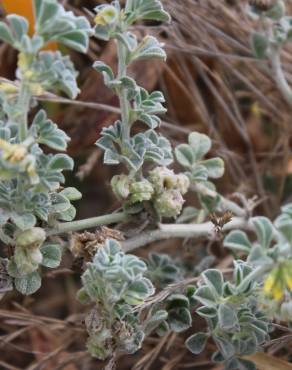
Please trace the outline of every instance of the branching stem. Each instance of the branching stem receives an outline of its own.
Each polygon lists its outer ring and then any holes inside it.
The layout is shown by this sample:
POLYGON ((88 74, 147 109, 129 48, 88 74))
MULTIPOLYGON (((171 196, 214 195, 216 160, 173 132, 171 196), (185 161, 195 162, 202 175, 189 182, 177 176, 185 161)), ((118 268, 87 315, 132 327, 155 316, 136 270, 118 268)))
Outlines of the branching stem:
POLYGON ((70 232, 79 231, 90 228, 96 227, 102 225, 106 225, 113 224, 126 221, 128 219, 128 215, 123 212, 119 212, 121 213, 116 213, 85 219, 82 220, 63 223, 59 223, 56 227, 52 229, 47 231, 47 236, 51 236, 70 232))
MULTIPOLYGON (((173 238, 197 238, 205 236, 206 237, 213 237, 217 234, 214 226, 212 222, 206 222, 199 224, 160 224, 158 229, 147 231, 136 236, 122 243, 123 249, 127 252, 129 252, 146 245, 152 242, 162 240, 173 238)), ((231 221, 224 226, 222 231, 227 231, 237 229, 253 230, 252 224, 244 218, 240 217, 234 217, 231 221)))
POLYGON ((28 126, 28 114, 30 105, 31 95, 29 89, 29 87, 25 79, 22 79, 21 81, 18 100, 17 104, 18 106, 18 114, 17 120, 19 123, 19 141, 22 142, 27 138, 28 126))
MULTIPOLYGON (((127 142, 130 138, 130 131, 129 114, 130 106, 129 108, 129 103, 127 99, 127 92, 123 85, 118 93, 120 105, 121 112, 122 128, 122 136, 123 142, 127 142)), ((121 41, 117 39, 118 61, 118 79, 120 79, 127 76, 127 69, 125 53, 125 48, 121 41)))

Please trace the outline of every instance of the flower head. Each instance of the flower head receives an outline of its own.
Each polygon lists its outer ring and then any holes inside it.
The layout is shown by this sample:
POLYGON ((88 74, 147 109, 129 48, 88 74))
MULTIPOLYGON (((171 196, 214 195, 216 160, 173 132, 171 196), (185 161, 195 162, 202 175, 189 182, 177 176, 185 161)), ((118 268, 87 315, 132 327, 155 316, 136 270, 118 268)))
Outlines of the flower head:
POLYGON ((14 164, 21 161, 26 157, 27 151, 26 147, 20 144, 12 144, 2 139, 0 139, 0 151, 1 149, 3 159, 6 160, 11 163, 14 164))
POLYGON ((113 6, 111 5, 107 5, 109 6, 103 6, 98 12, 95 18, 94 19, 95 24, 100 26, 104 26, 109 25, 115 23, 118 17, 118 10, 113 6))
POLYGON ((4 91, 2 92, 9 94, 14 94, 18 92, 18 87, 12 83, 8 82, 1 82, 0 85, 0 91, 4 91))
POLYGON ((282 300, 286 291, 292 292, 292 261, 287 261, 282 263, 277 267, 273 269, 267 277, 264 284, 264 291, 265 295, 270 297, 278 301, 282 300))
POLYGON ((184 200, 179 190, 173 189, 164 192, 157 197, 154 201, 154 206, 159 216, 168 218, 177 217, 181 212, 184 202, 184 200))

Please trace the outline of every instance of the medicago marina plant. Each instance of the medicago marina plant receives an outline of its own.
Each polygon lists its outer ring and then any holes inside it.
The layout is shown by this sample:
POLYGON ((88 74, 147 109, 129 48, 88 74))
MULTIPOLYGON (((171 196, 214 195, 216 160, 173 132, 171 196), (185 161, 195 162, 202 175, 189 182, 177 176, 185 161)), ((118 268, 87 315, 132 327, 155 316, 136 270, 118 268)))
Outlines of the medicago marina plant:
MULTIPOLYGON (((218 348, 211 358, 215 362, 224 363, 225 369, 256 369, 249 356, 261 350, 269 340, 274 320, 291 321, 292 309, 292 205, 283 206, 281 214, 273 221, 261 216, 253 216, 254 202, 246 200, 240 205, 227 199, 217 192, 214 181, 224 175, 224 161, 210 155, 212 141, 206 134, 191 132, 186 143, 173 147, 168 139, 159 133, 160 116, 166 112, 164 95, 159 91, 149 92, 132 78, 129 69, 133 63, 148 59, 166 60, 166 52, 157 38, 148 34, 141 38, 135 31, 136 23, 170 23, 170 17, 159 0, 126 0, 124 7, 119 1, 97 6, 94 10, 93 25, 83 16, 76 16, 54 0, 34 0, 35 32, 31 37, 28 32, 28 21, 21 16, 9 15, 5 22, 0 23, 0 39, 18 50, 18 66, 15 81, 2 80, 0 87, 1 115, 0 130, 0 238, 3 246, 8 246, 10 253, 1 259, 2 273, 1 285, 8 291, 14 288, 24 295, 34 294, 40 287, 43 268, 58 268, 64 251, 71 252, 75 258, 82 258, 81 287, 77 294, 78 300, 89 308, 84 322, 88 336, 87 349, 92 356, 100 360, 114 359, 122 353, 133 354, 141 348, 146 337, 150 335, 164 336, 171 332, 180 334, 188 330, 185 345, 192 354, 197 355, 203 351, 209 340, 218 348), (59 51, 48 51, 44 48, 53 41, 83 53, 87 52, 90 36, 106 42, 114 39, 117 56, 117 68, 113 68, 101 61, 96 61, 92 67, 103 76, 105 85, 118 96, 121 114, 119 119, 110 126, 103 129, 96 144, 104 153, 104 165, 117 166, 119 172, 110 179, 111 188, 121 208, 111 214, 74 221, 76 211, 72 203, 82 197, 77 189, 65 186, 64 171, 72 171, 74 161, 65 153, 69 137, 53 123, 44 110, 38 110, 38 98, 52 92, 65 94, 71 99, 75 99, 79 91, 76 80, 78 74, 69 56, 65 56, 59 51), (227 272, 212 267, 213 261, 207 256, 198 266, 192 267, 166 254, 151 253, 146 260, 129 253, 152 242, 169 238, 218 239, 233 253, 233 268, 227 272), (103 229, 102 237, 95 234, 80 235, 76 232, 104 225, 117 225, 117 230, 103 229), (140 231, 125 238, 119 230, 121 223, 125 229, 134 219, 140 231), (199 317, 205 319, 205 330, 191 333, 193 320, 199 317), (185 206, 187 193, 197 198, 198 208, 185 206), (47 154, 46 146, 58 154, 47 154)), ((256 54, 273 55, 275 39, 257 34, 253 38, 256 54)), ((280 2, 275 9, 265 9, 259 17, 281 20, 282 28, 290 21, 279 11, 283 11, 280 2)), ((278 37, 279 29, 275 27, 273 35, 278 37)), ((291 36, 286 29, 286 40, 291 36)))

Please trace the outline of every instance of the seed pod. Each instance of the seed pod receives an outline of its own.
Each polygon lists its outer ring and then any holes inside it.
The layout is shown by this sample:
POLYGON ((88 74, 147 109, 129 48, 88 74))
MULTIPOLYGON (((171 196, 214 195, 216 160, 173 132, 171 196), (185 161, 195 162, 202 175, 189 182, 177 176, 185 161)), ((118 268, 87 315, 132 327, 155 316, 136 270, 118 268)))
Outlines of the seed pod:
POLYGON ((42 228, 36 227, 33 228, 28 230, 26 230, 17 235, 16 240, 16 247, 27 248, 33 249, 37 249, 42 245, 46 238, 46 236, 45 232, 42 228))
POLYGON ((173 189, 164 192, 157 197, 154 202, 154 206, 159 216, 168 218, 177 217, 181 212, 184 202, 184 200, 179 190, 173 189))

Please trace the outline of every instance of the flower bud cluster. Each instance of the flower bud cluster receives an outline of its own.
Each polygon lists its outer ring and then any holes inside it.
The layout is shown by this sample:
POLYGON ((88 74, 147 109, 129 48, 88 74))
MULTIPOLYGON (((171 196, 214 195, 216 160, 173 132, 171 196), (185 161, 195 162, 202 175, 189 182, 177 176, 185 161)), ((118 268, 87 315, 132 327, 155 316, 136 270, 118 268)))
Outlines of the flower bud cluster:
POLYGON ((175 174, 173 170, 171 170, 165 167, 158 167, 150 172, 149 177, 149 181, 152 183, 155 190, 154 207, 157 213, 161 217, 177 217, 181 213, 184 202, 183 195, 187 193, 190 184, 189 180, 187 176, 183 174, 175 174))
POLYGON ((29 176, 31 183, 38 183, 38 176, 36 170, 36 161, 34 156, 29 153, 27 147, 22 144, 13 144, 0 138, 0 153, 2 160, 6 163, 3 163, 3 167, 13 167, 17 166, 17 171, 26 173, 29 176))
POLYGON ((116 22, 118 18, 119 14, 117 9, 114 6, 110 5, 101 5, 103 6, 99 7, 99 10, 97 14, 94 19, 95 24, 101 26, 105 26, 110 25, 116 22))
POLYGON ((18 234, 16 238, 15 252, 14 255, 14 262, 18 270, 23 274, 29 274, 38 269, 39 265, 42 263, 43 257, 40 248, 46 239, 46 235, 44 229, 37 227, 35 227, 28 230, 26 230, 18 234))
POLYGON ((140 203, 146 201, 152 201, 154 207, 159 217, 177 217, 181 212, 184 202, 183 196, 188 190, 190 184, 187 176, 183 174, 175 174, 174 171, 164 167, 157 167, 149 172, 148 178, 140 181, 133 180, 128 176, 124 174, 114 176, 112 179, 111 184, 113 191, 119 200, 126 200, 130 204, 140 203))

